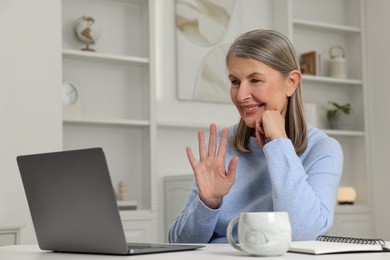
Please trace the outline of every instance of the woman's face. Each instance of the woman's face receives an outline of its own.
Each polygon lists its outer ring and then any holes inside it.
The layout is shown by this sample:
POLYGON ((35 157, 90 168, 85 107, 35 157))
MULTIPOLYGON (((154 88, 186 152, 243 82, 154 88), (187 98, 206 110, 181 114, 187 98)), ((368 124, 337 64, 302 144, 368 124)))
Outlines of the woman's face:
POLYGON ((231 84, 230 92, 231 98, 242 118, 248 127, 253 128, 255 127, 256 120, 260 120, 265 110, 277 110, 285 117, 288 101, 288 97, 292 95, 295 90, 294 83, 290 76, 285 77, 278 71, 254 59, 232 56, 228 63, 228 71, 231 84))

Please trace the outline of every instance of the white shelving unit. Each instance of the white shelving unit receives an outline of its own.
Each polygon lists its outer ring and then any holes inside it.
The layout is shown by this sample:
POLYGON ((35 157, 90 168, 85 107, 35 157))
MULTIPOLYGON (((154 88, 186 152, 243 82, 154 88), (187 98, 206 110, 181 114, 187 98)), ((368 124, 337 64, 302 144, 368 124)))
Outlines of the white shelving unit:
POLYGON ((339 235, 372 236, 373 232, 371 214, 372 199, 370 189, 371 178, 368 139, 367 114, 366 101, 367 97, 365 70, 365 61, 364 0, 320 0, 316 1, 306 0, 277 0, 273 2, 274 18, 274 28, 283 32, 293 41, 298 55, 315 50, 320 55, 319 72, 316 76, 310 75, 303 75, 303 85, 305 102, 318 104, 320 126, 326 133, 339 141, 344 151, 344 167, 341 185, 346 186, 353 186, 357 192, 357 198, 354 206, 337 206, 334 227, 331 233, 339 235), (342 104, 350 103, 352 108, 351 123, 350 129, 344 130, 331 130, 326 119, 326 111, 331 101, 342 104), (335 45, 342 45, 346 51, 347 78, 333 78, 329 76, 328 62, 329 58, 329 49, 335 45))
POLYGON ((156 229, 156 205, 153 185, 152 181, 154 173, 153 162, 156 130, 154 106, 155 99, 154 80, 154 42, 154 24, 153 20, 154 2, 146 0, 62 0, 62 8, 63 80, 71 81, 78 87, 80 98, 80 110, 77 116, 63 116, 63 149, 79 149, 98 146, 105 151, 113 185, 116 190, 120 181, 125 181, 128 185, 128 199, 136 202, 138 210, 121 212, 125 231, 128 240, 147 241, 152 241, 156 239, 152 231, 156 229), (93 17, 100 25, 102 32, 101 36, 93 47, 97 52, 81 51, 84 44, 78 41, 74 31, 74 21, 84 15, 93 17))

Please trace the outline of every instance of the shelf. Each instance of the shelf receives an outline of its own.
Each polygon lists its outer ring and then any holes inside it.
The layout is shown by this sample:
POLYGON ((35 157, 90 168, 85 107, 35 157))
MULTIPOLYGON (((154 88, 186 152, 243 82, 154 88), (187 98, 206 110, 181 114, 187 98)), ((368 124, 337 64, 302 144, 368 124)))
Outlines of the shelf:
POLYGON ((117 201, 118 208, 120 211, 129 210, 137 210, 138 206, 138 202, 134 200, 127 200, 125 201, 117 201))
POLYGON ((331 136, 340 136, 363 137, 365 136, 365 133, 363 131, 345 130, 340 130, 326 129, 322 129, 325 133, 331 136))
POLYGON ((105 125, 129 126, 136 126, 141 127, 150 126, 150 122, 146 120, 135 120, 115 119, 96 119, 76 118, 64 118, 63 121, 64 123, 81 124, 105 125))
POLYGON ((62 127, 63 149, 77 149, 83 147, 102 147, 105 153, 112 183, 116 187, 122 180, 128 184, 128 200, 117 202, 126 238, 139 241, 155 241, 158 233, 157 224, 157 204, 155 174, 156 129, 154 105, 155 85, 155 18, 157 9, 154 2, 149 0, 61 0, 62 26, 62 48, 60 52, 62 59, 62 78, 73 82, 78 86, 80 101, 79 106, 62 114, 62 127), (74 22, 83 15, 93 17, 101 27, 102 35, 93 46, 96 52, 83 51, 79 50, 85 46, 75 34, 74 22))
POLYGON ((125 64, 129 63, 148 64, 150 59, 143 57, 129 56, 112 54, 93 52, 82 51, 78 50, 64 49, 62 52, 64 58, 68 58, 86 60, 94 61, 107 62, 112 62, 125 64))
POLYGON ((135 221, 139 220, 141 221, 148 220, 152 220, 154 217, 154 213, 149 210, 140 210, 122 211, 123 210, 119 211, 122 220, 127 220, 127 221, 131 220, 135 221))
MULTIPOLYGON (((182 122, 164 121, 159 121, 157 124, 158 127, 165 128, 175 128, 180 129, 199 130, 208 130, 210 126, 211 123, 195 122, 182 122)), ((229 124, 225 123, 215 123, 218 129, 219 129, 223 127, 230 127, 228 126, 235 124, 233 123, 229 124)))
POLYGON ((309 81, 321 83, 332 83, 336 84, 353 85, 362 85, 363 83, 363 81, 362 80, 352 79, 347 79, 329 77, 321 76, 316 76, 302 74, 302 80, 305 81, 309 81))
POLYGON ((335 212, 336 214, 353 213, 369 213, 371 209, 370 208, 368 205, 356 204, 354 205, 337 205, 336 208, 335 212))
MULTIPOLYGON (((201 123, 177 122, 159 121, 157 125, 158 127, 165 128, 190 129, 188 130, 208 130, 210 125, 211 124, 201 123)), ((346 130, 323 129, 322 129, 320 129, 324 132, 329 135, 334 136, 341 136, 360 137, 364 137, 365 135, 364 131, 346 130)), ((218 128, 224 127, 228 124, 216 124, 218 128)))
POLYGON ((159 121, 157 125, 158 127, 167 128, 175 128, 188 129, 192 130, 193 128, 194 130, 201 129, 208 129, 210 125, 209 124, 201 123, 196 123, 190 122, 192 123, 178 122, 163 122, 159 121))
POLYGON ((303 29, 312 30, 318 30, 337 33, 361 33, 361 29, 357 27, 346 26, 342 25, 326 23, 310 21, 308 20, 294 19, 293 22, 294 27, 303 29))

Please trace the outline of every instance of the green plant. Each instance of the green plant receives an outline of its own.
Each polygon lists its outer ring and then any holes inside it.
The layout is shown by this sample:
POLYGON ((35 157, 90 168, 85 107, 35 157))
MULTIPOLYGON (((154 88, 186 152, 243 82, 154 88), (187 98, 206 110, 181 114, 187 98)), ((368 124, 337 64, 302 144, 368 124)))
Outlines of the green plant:
POLYGON ((335 117, 342 114, 350 114, 351 112, 351 107, 349 103, 348 103, 341 105, 335 102, 330 102, 330 104, 334 107, 330 109, 328 109, 327 113, 327 117, 330 121, 331 120, 335 117))

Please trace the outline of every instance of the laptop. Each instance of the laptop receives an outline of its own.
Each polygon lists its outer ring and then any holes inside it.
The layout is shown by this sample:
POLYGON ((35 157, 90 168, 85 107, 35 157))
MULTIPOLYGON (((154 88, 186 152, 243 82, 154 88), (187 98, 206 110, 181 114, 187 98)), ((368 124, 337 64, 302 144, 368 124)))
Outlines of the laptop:
POLYGON ((43 250, 50 250, 58 252, 90 253, 128 255, 193 250, 204 246, 197 244, 141 243, 127 243, 124 232, 105 156, 102 148, 89 148, 87 149, 73 150, 18 156, 17 161, 29 207, 39 247, 43 250))

